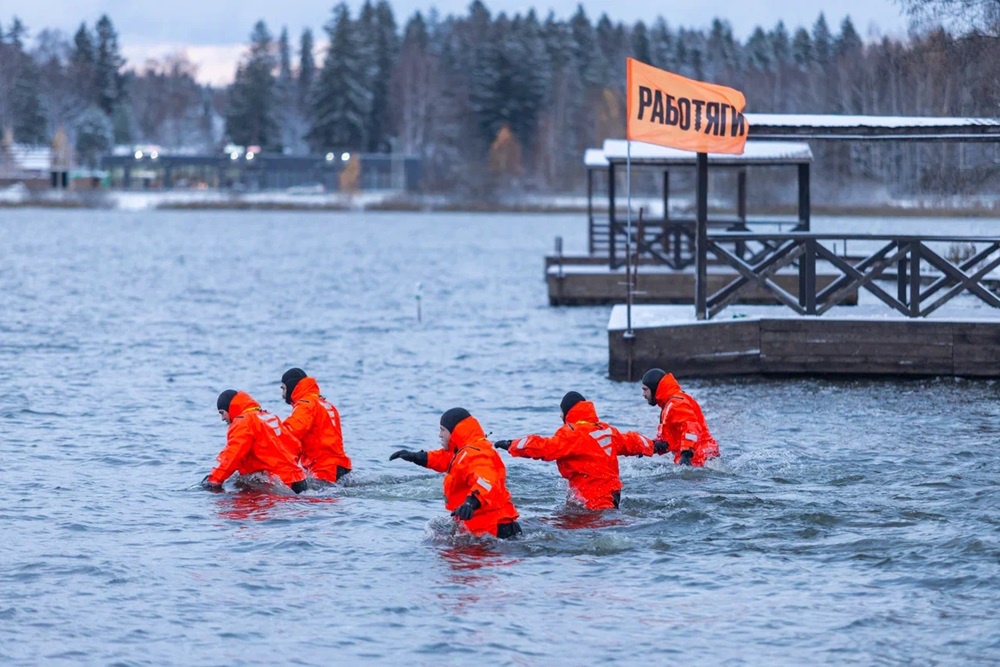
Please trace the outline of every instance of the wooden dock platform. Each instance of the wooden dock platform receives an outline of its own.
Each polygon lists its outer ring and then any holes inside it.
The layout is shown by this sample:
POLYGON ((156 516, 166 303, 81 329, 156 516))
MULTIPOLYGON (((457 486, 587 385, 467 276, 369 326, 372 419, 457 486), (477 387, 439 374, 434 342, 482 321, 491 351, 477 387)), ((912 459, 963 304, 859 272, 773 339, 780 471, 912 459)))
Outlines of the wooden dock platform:
POLYGON ((632 334, 627 336, 626 307, 615 306, 608 325, 610 379, 635 382, 648 368, 660 367, 680 377, 752 374, 882 376, 959 376, 981 378, 1000 378, 1000 317, 977 319, 946 318, 920 319, 887 316, 855 317, 803 317, 781 308, 759 307, 751 314, 696 322, 690 306, 633 306, 632 311, 632 334))
MULTIPOLYGON (((626 301, 626 268, 610 269, 606 258, 584 256, 577 258, 546 258, 546 280, 550 306, 586 306, 619 304, 626 301)), ((639 262, 632 302, 647 304, 693 304, 695 295, 694 269, 677 271, 647 260, 639 262)), ((738 276, 734 270, 720 265, 708 267, 708 289, 712 292, 718 291, 738 276)), ((797 271, 789 270, 773 276, 774 282, 791 295, 798 296, 799 276, 797 271)), ((740 296, 739 304, 774 304, 778 302, 774 295, 764 290, 754 289, 740 296)), ((821 289, 832 283, 841 274, 817 272, 816 285, 821 289)), ((857 291, 845 299, 845 305, 857 304, 857 291)))

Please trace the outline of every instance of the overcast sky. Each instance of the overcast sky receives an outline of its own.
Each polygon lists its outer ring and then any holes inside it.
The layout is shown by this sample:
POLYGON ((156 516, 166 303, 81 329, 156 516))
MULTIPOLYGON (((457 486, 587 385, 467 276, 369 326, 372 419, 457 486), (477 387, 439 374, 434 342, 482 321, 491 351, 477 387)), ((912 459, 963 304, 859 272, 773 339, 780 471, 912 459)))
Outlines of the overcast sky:
MULTIPOLYGON (((335 3, 312 0, 243 0, 237 3, 200 0, 72 0, 4 0, 0 6, 0 24, 6 31, 13 16, 19 16, 33 35, 43 28, 55 28, 71 35, 83 20, 92 27, 101 14, 108 13, 119 33, 119 41, 129 65, 139 67, 147 59, 182 50, 199 66, 199 79, 217 84, 229 81, 255 22, 262 18, 276 35, 283 26, 287 27, 295 44, 301 31, 309 26, 320 39, 322 26, 328 19, 335 3)), ((745 39, 758 24, 768 30, 782 19, 790 30, 800 26, 810 27, 822 11, 834 32, 847 14, 863 38, 884 35, 905 37, 907 22, 895 0, 844 0, 834 3, 811 0, 774 0, 754 1, 702 0, 698 2, 653 2, 643 0, 488 0, 484 3, 491 12, 524 13, 533 7, 542 20, 551 10, 560 18, 569 18, 581 3, 593 23, 604 12, 614 21, 651 23, 660 14, 672 25, 706 29, 715 16, 729 21, 739 39, 745 39)), ((436 7, 442 15, 467 13, 469 0, 390 0, 401 26, 412 13, 436 7)), ((363 0, 348 0, 353 15, 363 0)))

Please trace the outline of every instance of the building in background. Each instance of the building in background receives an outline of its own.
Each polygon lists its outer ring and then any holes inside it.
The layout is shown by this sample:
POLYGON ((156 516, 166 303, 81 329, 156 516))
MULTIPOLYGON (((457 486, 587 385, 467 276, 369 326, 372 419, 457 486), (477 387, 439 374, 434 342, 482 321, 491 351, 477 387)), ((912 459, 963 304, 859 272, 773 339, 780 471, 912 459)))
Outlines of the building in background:
POLYGON ((344 190, 345 183, 350 183, 353 191, 377 191, 415 192, 420 188, 421 162, 417 157, 398 154, 372 153, 353 154, 345 152, 320 155, 295 156, 263 152, 256 146, 245 147, 232 145, 217 155, 200 155, 175 152, 163 153, 155 146, 138 146, 128 152, 121 150, 100 159, 101 168, 109 173, 108 183, 111 188, 129 190, 199 190, 218 189, 248 192, 282 190, 306 193, 336 192, 344 190))

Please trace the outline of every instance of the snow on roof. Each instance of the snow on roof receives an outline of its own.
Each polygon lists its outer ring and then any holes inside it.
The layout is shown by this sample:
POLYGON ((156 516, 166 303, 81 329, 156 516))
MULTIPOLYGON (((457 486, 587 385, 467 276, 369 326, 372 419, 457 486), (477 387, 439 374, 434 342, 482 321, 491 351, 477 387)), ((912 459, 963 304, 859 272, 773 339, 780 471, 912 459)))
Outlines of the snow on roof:
POLYGON ((10 156, 15 166, 19 169, 26 171, 49 171, 51 162, 51 148, 47 146, 37 146, 22 144, 13 144, 10 149, 10 156))
MULTIPOLYGON (((743 155, 708 153, 708 162, 714 164, 765 164, 769 163, 786 164, 811 162, 813 157, 808 143, 768 141, 758 142, 747 140, 743 155)), ((632 141, 631 146, 631 159, 633 163, 658 164, 694 164, 696 160, 696 152, 669 148, 642 142, 632 141)), ((605 165, 591 165, 586 154, 597 149, 589 149, 585 155, 585 163, 589 166, 606 166, 607 162, 624 163, 627 157, 628 141, 619 139, 609 139, 604 142, 602 153, 606 161, 605 165)))
POLYGON ((754 139, 796 140, 809 139, 848 140, 921 140, 1000 141, 1000 118, 927 117, 841 115, 778 114, 745 114, 750 127, 748 136, 754 139))
POLYGON ((609 163, 602 149, 598 148, 589 148, 585 150, 584 157, 584 163, 587 168, 604 168, 608 167, 609 163))
POLYGON ((1000 118, 942 117, 884 116, 817 114, 765 114, 749 113, 744 115, 751 128, 755 126, 826 128, 850 128, 859 127, 882 128, 949 128, 969 126, 993 126, 1000 127, 1000 118))

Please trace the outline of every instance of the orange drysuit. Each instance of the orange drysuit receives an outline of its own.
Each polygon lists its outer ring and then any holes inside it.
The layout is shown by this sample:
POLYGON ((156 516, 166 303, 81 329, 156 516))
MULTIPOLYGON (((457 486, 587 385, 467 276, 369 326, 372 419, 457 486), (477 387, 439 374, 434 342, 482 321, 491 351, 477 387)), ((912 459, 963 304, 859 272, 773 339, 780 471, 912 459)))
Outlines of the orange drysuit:
POLYGON ((320 394, 315 378, 305 377, 297 382, 292 393, 293 410, 289 417, 283 422, 285 429, 301 442, 298 461, 313 477, 335 483, 340 476, 351 470, 351 461, 344 451, 339 411, 320 394))
POLYGON ((622 487, 619 472, 618 455, 652 456, 653 452, 652 440, 633 432, 623 433, 599 420, 592 401, 580 401, 568 410, 564 424, 550 437, 531 435, 512 441, 508 451, 512 456, 555 461, 560 473, 568 482, 570 487, 587 508, 596 510, 616 508, 619 493, 622 487))
POLYGON ((703 466, 706 460, 720 456, 718 444, 711 434, 706 423, 699 405, 695 399, 682 391, 674 376, 668 373, 660 380, 656 390, 655 398, 657 405, 661 407, 661 414, 656 439, 668 442, 670 452, 674 453, 674 462, 679 464, 682 450, 694 450, 690 465, 703 466))
POLYGON ((305 479, 305 473, 296 463, 299 444, 297 439, 281 427, 280 418, 262 410, 257 402, 246 393, 241 391, 234 396, 229 406, 229 415, 232 420, 227 432, 227 444, 217 457, 219 465, 210 473, 207 482, 222 485, 235 472, 245 475, 260 472, 265 472, 278 477, 288 486, 305 479))
POLYGON ((443 488, 447 510, 453 511, 463 504, 471 493, 476 492, 480 505, 470 519, 463 521, 466 528, 474 534, 490 534, 496 537, 498 525, 514 522, 519 516, 511 500, 511 496, 506 487, 506 470, 503 462, 475 418, 470 416, 459 422, 452 431, 447 448, 427 452, 427 467, 436 471, 445 473, 443 488))

